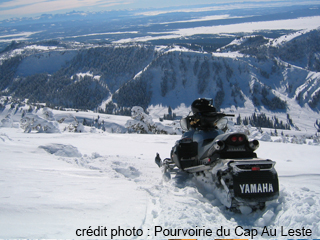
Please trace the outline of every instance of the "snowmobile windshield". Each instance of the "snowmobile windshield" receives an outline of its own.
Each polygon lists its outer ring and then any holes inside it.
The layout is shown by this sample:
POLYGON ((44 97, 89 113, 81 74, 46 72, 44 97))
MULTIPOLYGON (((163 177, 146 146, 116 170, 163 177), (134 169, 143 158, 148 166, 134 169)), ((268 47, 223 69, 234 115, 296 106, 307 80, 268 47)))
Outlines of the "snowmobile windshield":
POLYGON ((218 129, 222 130, 226 128, 227 127, 228 119, 226 118, 221 118, 220 120, 215 123, 217 124, 215 124, 218 129))
POLYGON ((190 129, 190 123, 188 119, 186 118, 182 118, 180 122, 180 127, 181 125, 182 130, 187 131, 190 129))

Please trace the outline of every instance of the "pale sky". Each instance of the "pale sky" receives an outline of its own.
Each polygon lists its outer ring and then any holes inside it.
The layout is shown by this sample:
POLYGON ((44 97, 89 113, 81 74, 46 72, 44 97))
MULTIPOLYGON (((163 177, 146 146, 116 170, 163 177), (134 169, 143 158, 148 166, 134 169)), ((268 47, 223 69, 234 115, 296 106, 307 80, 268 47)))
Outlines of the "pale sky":
MULTIPOLYGON (((70 12, 74 10, 79 11, 85 11, 118 10, 131 9, 150 8, 148 9, 157 8, 179 6, 183 6, 205 4, 217 4, 221 3, 226 4, 230 4, 248 2, 255 3, 265 1, 263 0, 249 0, 245 1, 239 0, 170 0, 0 0, 0 20, 19 17, 35 17, 44 14, 53 14, 70 12)), ((320 0, 309 0, 305 1, 291 0, 270 0, 265 2, 268 4, 282 4, 299 3, 303 4, 312 3, 320 4, 320 0)))
POLYGON ((63 13, 70 12, 74 10, 79 11, 92 11, 111 10, 128 9, 147 8, 167 6, 183 5, 207 3, 213 2, 209 0, 199 0, 195 1, 185 0, 177 0, 173 1, 165 0, 0 0, 0 18, 5 19, 19 17, 39 16, 39 15, 47 13, 48 14, 63 13))

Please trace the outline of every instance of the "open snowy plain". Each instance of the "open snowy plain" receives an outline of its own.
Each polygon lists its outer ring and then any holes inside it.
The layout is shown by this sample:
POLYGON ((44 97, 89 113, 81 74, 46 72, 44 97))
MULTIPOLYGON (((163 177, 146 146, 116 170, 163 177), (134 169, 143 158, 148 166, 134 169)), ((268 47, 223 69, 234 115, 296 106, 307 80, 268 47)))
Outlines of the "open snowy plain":
MULTIPOLYGON (((19 127, 18 114, 13 114, 11 126, 6 128, 3 120, 0 133, 0 238, 58 238, 151 239, 186 238, 208 239, 221 238, 262 239, 266 238, 289 239, 313 239, 320 238, 320 165, 319 161, 320 147, 309 140, 304 144, 260 141, 260 147, 257 151, 258 156, 275 160, 280 182, 280 196, 278 200, 269 202, 264 210, 245 215, 228 211, 211 193, 204 190, 195 183, 191 177, 182 174, 166 182, 162 177, 161 171, 153 161, 157 151, 163 158, 168 157, 171 148, 181 135, 167 135, 110 133, 123 131, 125 123, 132 118, 100 114, 108 127, 105 132, 87 127, 80 133, 64 131, 68 123, 59 124, 60 133, 37 133, 33 131, 26 133, 19 127)), ((92 113, 53 111, 53 117, 57 120, 72 114, 78 118, 96 118, 98 114, 92 113)), ((7 114, 6 109, 2 112, 1 119, 7 114)))

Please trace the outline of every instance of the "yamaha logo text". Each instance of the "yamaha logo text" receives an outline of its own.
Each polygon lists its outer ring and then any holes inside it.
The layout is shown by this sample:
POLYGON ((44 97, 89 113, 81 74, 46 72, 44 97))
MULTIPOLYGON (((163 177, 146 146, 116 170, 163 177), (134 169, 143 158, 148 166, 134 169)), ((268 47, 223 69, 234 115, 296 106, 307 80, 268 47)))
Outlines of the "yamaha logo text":
POLYGON ((243 194, 256 193, 269 193, 274 192, 273 185, 270 183, 260 183, 258 184, 240 184, 241 193, 243 194))

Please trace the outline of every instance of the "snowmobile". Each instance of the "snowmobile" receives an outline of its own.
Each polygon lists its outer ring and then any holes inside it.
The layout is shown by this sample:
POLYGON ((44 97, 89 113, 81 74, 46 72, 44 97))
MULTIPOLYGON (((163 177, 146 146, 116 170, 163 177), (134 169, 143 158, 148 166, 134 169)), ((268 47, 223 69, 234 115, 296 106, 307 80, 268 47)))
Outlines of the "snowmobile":
POLYGON ((279 186, 277 173, 274 167, 275 163, 273 160, 258 158, 254 151, 259 147, 259 140, 249 140, 247 136, 243 133, 226 133, 228 120, 227 117, 234 117, 234 115, 217 112, 212 103, 212 99, 202 98, 194 101, 191 106, 193 113, 180 121, 181 127, 185 132, 180 140, 178 140, 172 149, 170 158, 162 160, 157 153, 155 161, 158 166, 162 168, 163 173, 166 178, 170 178, 172 174, 182 171, 193 175, 197 181, 208 191, 213 193, 220 201, 224 205, 229 209, 238 212, 249 212, 264 208, 267 201, 277 199, 279 195, 279 186))

